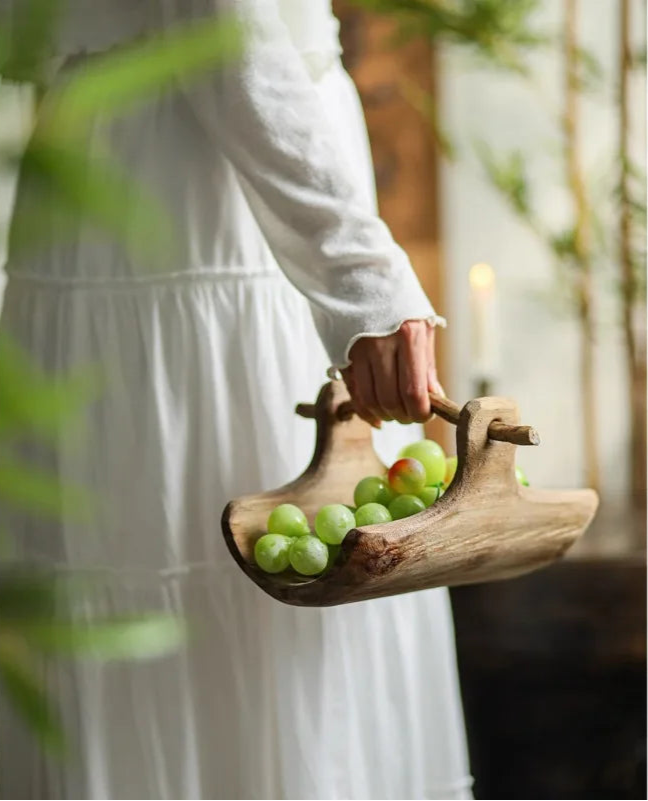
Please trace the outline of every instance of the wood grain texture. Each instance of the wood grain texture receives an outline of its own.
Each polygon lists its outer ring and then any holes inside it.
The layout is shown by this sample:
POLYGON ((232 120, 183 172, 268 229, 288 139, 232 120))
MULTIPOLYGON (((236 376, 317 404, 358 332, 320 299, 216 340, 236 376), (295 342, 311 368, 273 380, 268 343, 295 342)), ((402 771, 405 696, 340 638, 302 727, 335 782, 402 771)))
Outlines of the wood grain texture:
MULTIPOLYGON (((494 419, 488 427, 488 437, 493 440, 521 445, 531 445, 536 446, 540 444, 540 438, 538 433, 532 426, 510 425, 494 419)), ((446 397, 430 394, 430 415, 437 415, 444 420, 458 426, 461 416, 461 410, 458 405, 446 397)), ((312 404, 306 404, 300 403, 295 410, 301 417, 316 419, 317 415, 316 406, 312 404)), ((340 404, 337 411, 338 420, 346 420, 351 418, 355 412, 351 401, 340 404)))
POLYGON ((317 509, 330 502, 352 503, 355 484, 364 476, 382 474, 385 469, 373 450, 370 427, 355 416, 340 421, 337 410, 350 399, 341 381, 324 385, 316 404, 317 436, 313 460, 301 478, 277 490, 232 501, 222 514, 223 533, 231 553, 245 573, 274 598, 293 605, 327 606, 441 586, 449 586, 504 579, 540 568, 558 559, 587 528, 598 506, 598 497, 592 490, 552 491, 520 487, 515 476, 515 445, 489 440, 488 429, 494 419, 516 427, 519 415, 514 402, 500 398, 483 398, 469 402, 461 411, 457 432, 458 467, 455 479, 445 495, 428 510, 405 520, 354 529, 345 537, 337 563, 319 578, 304 579, 290 574, 273 576, 261 572, 253 562, 254 543, 264 532, 269 513, 278 503, 291 502, 301 506, 312 525, 317 509))

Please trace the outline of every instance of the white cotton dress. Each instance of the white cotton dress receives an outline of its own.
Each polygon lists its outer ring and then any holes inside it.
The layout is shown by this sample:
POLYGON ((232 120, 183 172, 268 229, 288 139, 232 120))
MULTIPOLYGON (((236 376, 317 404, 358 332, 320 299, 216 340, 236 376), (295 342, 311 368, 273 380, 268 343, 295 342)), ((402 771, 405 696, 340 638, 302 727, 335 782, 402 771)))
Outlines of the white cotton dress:
MULTIPOLYGON (((81 569, 96 580, 86 615, 164 610, 187 617, 193 636, 177 655, 146 663, 51 663, 46 678, 73 740, 73 756, 65 761, 46 759, 9 713, 0 714, 0 796, 4 798, 185 799, 450 799, 471 797, 448 594, 438 590, 326 609, 294 609, 270 599, 244 576, 224 547, 220 526, 221 511, 231 497, 277 486, 298 475, 312 456, 314 424, 294 417, 295 403, 314 400, 330 365, 343 365, 354 337, 392 332, 407 318, 435 317, 409 265, 375 214, 369 151, 358 97, 339 60, 337 25, 327 0, 73 0, 59 46, 63 66, 54 81, 64 81, 87 58, 145 35, 231 7, 242 16, 248 32, 245 56, 236 66, 158 95, 115 120, 97 114, 83 142, 90 155, 108 148, 119 163, 170 210, 178 230, 173 265, 146 269, 100 231, 79 222, 68 237, 29 255, 9 249, 2 326, 52 373, 92 364, 104 371, 104 394, 88 411, 86 428, 74 436, 62 433, 54 453, 41 458, 66 481, 88 485, 100 498, 91 529, 65 516, 59 524, 28 518, 11 521, 24 554, 55 564, 62 572, 81 569)), ((389 424, 376 440, 385 461, 421 430, 389 424)), ((36 189, 23 180, 18 186, 12 237, 30 222, 36 189)))

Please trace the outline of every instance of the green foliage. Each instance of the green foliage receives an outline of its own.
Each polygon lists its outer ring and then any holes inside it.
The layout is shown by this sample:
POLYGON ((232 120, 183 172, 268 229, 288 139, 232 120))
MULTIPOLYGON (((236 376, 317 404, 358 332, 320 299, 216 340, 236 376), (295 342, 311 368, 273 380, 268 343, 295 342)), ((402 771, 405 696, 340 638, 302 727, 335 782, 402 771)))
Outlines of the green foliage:
POLYGON ((61 722, 50 702, 35 663, 23 653, 19 643, 13 643, 8 636, 0 634, 0 680, 5 693, 17 711, 25 721, 38 735, 42 744, 55 753, 63 751, 64 737, 61 722))
POLYGON ((82 412, 90 401, 98 396, 102 386, 97 371, 87 369, 68 376, 58 376, 55 381, 29 359, 28 354, 6 335, 0 334, 0 441, 6 441, 27 430, 40 437, 50 440, 57 435, 63 425, 68 433, 73 426, 78 423, 82 412))
MULTIPOLYGON (((65 740, 58 719, 49 702, 38 668, 45 657, 66 656, 106 659, 140 659, 162 655, 177 647, 183 638, 184 627, 181 622, 165 614, 138 615, 131 618, 76 620, 73 609, 93 590, 85 582, 63 581, 54 574, 16 560, 15 553, 8 553, 0 562, 0 685, 17 710, 49 749, 60 750, 65 740)), ((77 422, 81 411, 96 395, 99 384, 90 372, 51 380, 29 361, 25 353, 5 336, 0 337, 0 501, 3 510, 11 508, 56 519, 64 512, 66 519, 84 523, 91 534, 93 498, 84 489, 61 484, 58 478, 21 462, 12 455, 11 443, 33 438, 46 441, 66 434, 70 423, 77 422)))
MULTIPOLYGON (((126 112, 155 93, 171 89, 180 81, 186 82, 237 57, 242 49, 241 31, 232 18, 214 21, 181 26, 164 34, 108 54, 91 57, 81 70, 72 71, 67 79, 45 94, 39 113, 38 125, 23 154, 3 153, 0 157, 6 168, 13 168, 19 161, 22 180, 31 186, 30 201, 34 205, 29 220, 22 218, 24 225, 13 225, 10 247, 14 254, 39 248, 44 241, 64 240, 83 220, 110 236, 129 252, 136 261, 163 268, 174 255, 175 231, 172 217, 153 195, 135 183, 105 149, 104 153, 95 142, 91 155, 82 144, 87 127, 100 110, 103 118, 126 112)), ((31 38, 27 31, 18 52, 29 54, 32 46, 36 49, 30 56, 23 56, 29 64, 40 64, 43 34, 37 24, 39 35, 31 38)), ((38 81, 42 68, 16 70, 11 52, 5 67, 14 80, 38 81)), ((14 30, 25 30, 25 26, 16 24, 14 30)), ((33 4, 43 0, 29 0, 33 4)))
MULTIPOLYGON (((540 5, 540 0, 352 0, 355 4, 393 18, 399 23, 400 40, 424 35, 437 44, 476 55, 489 67, 503 68, 528 80, 531 89, 535 79, 529 58, 530 53, 539 47, 560 48, 564 46, 562 33, 541 33, 534 24, 534 15, 540 5)), ((497 154, 483 142, 477 141, 476 152, 487 179, 521 220, 529 226, 555 257, 560 295, 573 308, 578 296, 574 284, 579 266, 574 225, 559 230, 551 230, 534 210, 528 166, 530 155, 517 151, 497 154)), ((633 264, 637 297, 643 297, 646 284, 645 193, 645 176, 637 176, 634 170, 630 201, 632 217, 633 264)), ((457 149, 441 122, 435 100, 420 88, 407 85, 400 88, 404 95, 427 119, 443 153, 450 158, 457 158, 457 149)), ((588 224, 593 236, 593 264, 614 263, 617 243, 599 208, 590 203, 588 224)), ((582 93, 600 92, 605 88, 606 76, 600 60, 589 50, 580 46, 576 52, 576 77, 578 90, 582 93)), ((645 46, 633 54, 633 69, 645 67, 645 46)))
MULTIPOLYGON (((162 254, 172 252, 173 228, 168 214, 115 164, 108 152, 90 157, 81 142, 97 111, 102 117, 125 112, 155 93, 162 92, 236 57, 242 46, 240 31, 232 20, 221 19, 176 29, 108 55, 94 57, 44 96, 35 131, 24 153, 0 152, 0 170, 20 166, 21 180, 29 184, 34 202, 25 226, 13 225, 11 253, 52 242, 55 231, 62 236, 81 221, 114 238, 136 258, 159 262, 162 254)), ((105 660, 155 658, 177 649, 185 634, 183 622, 165 614, 147 614, 124 618, 76 619, 74 609, 86 607, 92 588, 68 580, 63 587, 60 577, 17 560, 9 531, 2 531, 0 562, 0 687, 47 748, 61 751, 65 742, 61 723, 48 698, 42 676, 46 659, 72 656, 105 660)), ((63 486, 57 478, 26 464, 16 455, 24 441, 46 443, 71 434, 86 407, 100 395, 101 383, 96 370, 52 377, 40 370, 15 343, 5 335, 0 336, 0 500, 3 510, 14 509, 58 519, 64 509, 66 518, 85 522, 91 537, 92 498, 82 488, 63 486)), ((53 0, 25 0, 16 4, 11 19, 0 19, 0 74, 13 81, 42 84, 62 4, 53 0)))
POLYGON ((605 76, 603 67, 600 62, 592 52, 583 47, 578 47, 576 52, 577 60, 577 85, 581 92, 591 92, 601 89, 605 76))
POLYGON ((31 512, 48 516, 66 514, 87 522, 91 519, 89 513, 91 502, 88 494, 80 488, 62 485, 52 476, 33 467, 22 464, 17 460, 1 456, 0 461, 0 502, 5 506, 25 509, 31 512))
POLYGON ((163 656, 175 650, 183 641, 185 633, 183 622, 161 613, 120 618, 82 620, 75 619, 73 611, 76 605, 87 606, 83 582, 63 581, 54 574, 22 564, 9 564, 0 569, 0 681, 5 692, 16 709, 39 736, 41 742, 51 750, 61 751, 66 742, 59 718, 48 698, 42 675, 47 658, 69 656, 103 660, 148 659, 163 656))
POLYGON ((530 219, 531 215, 529 192, 528 168, 524 154, 520 151, 514 151, 497 156, 486 143, 480 141, 477 145, 477 151, 482 164, 491 183, 506 199, 515 211, 523 218, 530 219))
POLYGON ((73 141, 36 131, 21 159, 21 179, 30 184, 31 213, 18 218, 11 231, 10 247, 13 254, 26 255, 42 246, 44 240, 50 245, 57 241, 64 241, 79 225, 81 221, 108 235, 117 242, 138 262, 162 267, 173 256, 175 243, 173 219, 153 195, 135 183, 107 153, 89 155, 73 141))
POLYGON ((577 259, 576 238, 576 232, 574 226, 548 235, 548 240, 549 246, 558 259, 564 261, 577 259))
POLYGON ((52 41, 64 7, 64 0, 22 0, 11 5, 11 13, 4 17, 0 17, 0 74, 6 80, 38 84, 43 83, 48 58, 52 51, 52 41))
POLYGON ((73 78, 49 93, 46 100, 46 108, 41 111, 41 118, 50 121, 55 128, 62 126, 68 135, 76 136, 96 113, 109 114, 122 113, 153 94, 171 88, 180 81, 186 83, 207 70, 216 68, 238 57, 243 46, 240 28, 233 18, 220 18, 216 21, 187 24, 108 54, 91 58, 73 78))
POLYGON ((416 83, 403 79, 398 82, 401 95, 427 122, 438 147, 443 156, 452 162, 456 157, 456 149, 449 134, 445 129, 440 118, 440 108, 435 98, 427 91, 419 87, 416 83))
POLYGON ((532 28, 531 19, 539 4, 539 0, 353 0, 356 4, 373 11, 393 16, 399 23, 403 36, 426 36, 439 43, 462 47, 473 52, 493 66, 525 72, 528 49, 546 43, 546 37, 532 28))

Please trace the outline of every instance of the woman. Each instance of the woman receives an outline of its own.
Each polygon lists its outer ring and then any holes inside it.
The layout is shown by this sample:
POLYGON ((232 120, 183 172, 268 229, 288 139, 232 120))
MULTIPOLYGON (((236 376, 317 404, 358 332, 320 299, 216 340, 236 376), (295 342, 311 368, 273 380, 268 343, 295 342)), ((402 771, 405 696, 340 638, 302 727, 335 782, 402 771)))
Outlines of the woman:
MULTIPOLYGON (((87 440, 60 443, 55 460, 63 481, 88 483, 102 498, 91 537, 69 518, 53 533, 25 524, 21 539, 28 554, 54 562, 62 569, 98 571, 96 610, 122 612, 162 609, 186 615, 197 633, 177 656, 146 665, 51 667, 51 685, 81 757, 61 764, 42 761, 5 721, 0 743, 2 797, 70 798, 468 798, 470 794, 447 593, 436 591, 324 610, 296 609, 273 602, 246 580, 224 548, 218 520, 230 497, 279 485, 299 473, 312 453, 313 425, 293 417, 295 402, 314 398, 328 367, 343 369, 357 407, 367 421, 425 419, 428 383, 437 388, 431 335, 437 317, 388 231, 375 215, 368 149, 357 97, 340 64, 337 28, 328 0, 101 0, 87 13, 83 0, 74 0, 59 47, 65 63, 58 81, 90 57, 149 33, 226 10, 239 13, 247 31, 244 57, 224 71, 160 95, 117 121, 97 115, 84 141, 89 154, 107 144, 129 171, 170 208, 179 229, 179 249, 172 268, 148 273, 106 237, 82 224, 64 244, 53 242, 40 259, 9 255, 3 326, 53 373, 93 362, 104 366, 107 390, 90 414, 87 440)), ((397 446, 421 433, 389 425, 378 436, 386 459, 394 457, 397 446)), ((31 188, 19 185, 13 231, 29 218, 31 188)))

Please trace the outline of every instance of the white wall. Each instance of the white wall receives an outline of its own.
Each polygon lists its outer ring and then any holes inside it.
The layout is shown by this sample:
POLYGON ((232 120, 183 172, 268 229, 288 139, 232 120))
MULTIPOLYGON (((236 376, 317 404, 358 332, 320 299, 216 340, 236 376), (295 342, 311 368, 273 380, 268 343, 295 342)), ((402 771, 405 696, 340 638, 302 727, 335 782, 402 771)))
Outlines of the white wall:
MULTIPOLYGON (((444 165, 442 181, 446 271, 448 288, 447 307, 452 365, 451 392, 461 402, 472 396, 468 271, 475 262, 489 262, 497 271, 501 350, 496 393, 517 398, 525 421, 538 427, 544 442, 540 449, 521 449, 519 459, 533 483, 541 486, 574 487, 583 484, 583 440, 578 391, 579 354, 576 323, 540 296, 553 291, 555 276, 552 258, 488 184, 471 147, 476 138, 486 140, 496 152, 519 148, 533 155, 531 172, 535 206, 546 221, 559 225, 570 205, 563 188, 557 129, 548 112, 560 98, 561 80, 559 60, 547 53, 534 57, 543 101, 519 79, 478 68, 456 53, 444 55, 442 81, 443 117, 460 149, 459 163, 444 165)), ((628 434, 622 345, 615 294, 610 291, 601 294, 599 340, 597 356, 600 417, 597 435, 601 451, 602 474, 611 504, 621 503, 626 483, 627 441, 628 434)), ((588 175, 599 185, 610 168, 616 142, 617 117, 613 110, 613 83, 607 80, 602 97, 599 93, 583 104, 582 141, 588 175)), ((607 70, 617 70, 617 0, 587 0, 581 4, 582 43, 595 52, 607 70)), ((645 77, 633 83, 633 120, 636 157, 645 162, 645 77)), ((560 28, 563 3, 559 0, 546 0, 537 23, 543 28, 560 28)), ((643 40, 645 20, 641 0, 635 0, 633 9, 637 39, 643 40)), ((612 263, 600 283, 611 283, 616 266, 612 263)))

